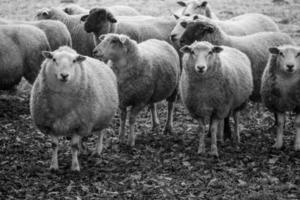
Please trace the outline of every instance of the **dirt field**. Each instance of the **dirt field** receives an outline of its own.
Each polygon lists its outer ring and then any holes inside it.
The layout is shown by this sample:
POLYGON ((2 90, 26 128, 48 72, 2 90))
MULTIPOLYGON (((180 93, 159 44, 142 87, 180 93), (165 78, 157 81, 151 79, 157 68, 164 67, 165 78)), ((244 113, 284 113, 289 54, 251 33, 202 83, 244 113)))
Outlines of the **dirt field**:
MULTIPOLYGON (((208 156, 197 156, 198 138, 196 131, 196 123, 180 103, 176 104, 174 120, 174 133, 169 135, 156 134, 151 131, 151 124, 150 113, 146 110, 139 115, 136 128, 138 135, 135 148, 119 145, 117 140, 118 118, 114 119, 105 141, 105 148, 101 158, 94 158, 87 155, 80 155, 79 160, 82 171, 74 174, 70 170, 71 159, 69 141, 61 141, 59 156, 60 171, 53 173, 48 170, 50 163, 50 142, 49 138, 36 131, 32 124, 29 111, 29 94, 20 90, 15 98, 0 98, 0 199, 215 199, 249 199, 253 200, 300 199, 300 153, 293 150, 295 132, 292 121, 293 115, 289 116, 286 125, 284 148, 279 151, 271 149, 275 136, 272 129, 273 119, 268 111, 259 112, 251 104, 242 114, 242 128, 240 149, 234 149, 229 141, 219 147, 220 158, 216 160, 208 156)), ((248 12, 259 12, 273 17, 283 31, 289 34, 300 44, 300 0, 291 0, 275 5, 271 0, 209 0, 217 15, 225 19, 248 12)), ((130 5, 145 14, 156 15, 170 15, 170 11, 174 11, 180 7, 172 0, 127 0, 111 1, 79 0, 79 4, 88 7, 116 4, 130 5)), ((46 6, 59 6, 59 0, 48 1, 44 0, 1 0, 0 17, 31 20, 36 10, 46 6)), ((159 105, 159 115, 161 122, 161 131, 166 119, 166 103, 159 105)), ((87 143, 90 149, 94 148, 94 136, 87 143)))

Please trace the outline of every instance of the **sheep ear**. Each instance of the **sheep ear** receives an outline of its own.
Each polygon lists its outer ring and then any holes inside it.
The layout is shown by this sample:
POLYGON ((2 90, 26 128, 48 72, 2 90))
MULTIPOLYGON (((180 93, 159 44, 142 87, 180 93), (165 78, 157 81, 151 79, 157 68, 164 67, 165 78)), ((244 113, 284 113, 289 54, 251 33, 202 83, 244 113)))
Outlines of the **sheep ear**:
POLYGON ((174 14, 173 15, 177 21, 180 17, 178 15, 174 14))
POLYGON ((200 6, 204 8, 207 7, 208 3, 207 1, 203 1, 201 5, 200 6))
POLYGON ((199 19, 199 16, 198 15, 194 15, 193 18, 193 20, 199 19))
POLYGON ((69 11, 69 9, 67 8, 63 8, 63 11, 68 14, 70 14, 69 11))
POLYGON ((83 22, 85 22, 89 15, 84 15, 79 19, 83 22))
POLYGON ((184 53, 191 53, 192 51, 191 47, 187 45, 186 45, 181 48, 180 49, 181 52, 184 53))
POLYGON ((99 41, 103 41, 105 37, 105 34, 103 34, 98 37, 99 41))
POLYGON ((107 13, 107 19, 112 23, 116 23, 117 21, 115 17, 114 17, 112 13, 107 13))
POLYGON ((280 52, 280 50, 276 47, 271 47, 270 49, 269 47, 269 52, 272 54, 278 55, 280 52))
POLYGON ((212 52, 215 53, 219 53, 224 50, 223 49, 223 48, 219 46, 215 46, 212 48, 212 52))
POLYGON ((52 59, 53 57, 53 56, 52 52, 48 51, 42 51, 42 55, 46 58, 48 59, 52 59))
POLYGON ((177 1, 177 5, 178 4, 183 7, 186 7, 188 5, 183 1, 177 1))
POLYGON ((82 62, 87 59, 85 58, 87 57, 80 55, 78 55, 75 59, 74 61, 77 62, 81 63, 82 62))
POLYGON ((214 31, 214 27, 209 25, 208 25, 203 29, 209 33, 213 33, 214 31))
POLYGON ((49 16, 49 11, 44 10, 44 11, 41 12, 41 15, 45 17, 49 16))

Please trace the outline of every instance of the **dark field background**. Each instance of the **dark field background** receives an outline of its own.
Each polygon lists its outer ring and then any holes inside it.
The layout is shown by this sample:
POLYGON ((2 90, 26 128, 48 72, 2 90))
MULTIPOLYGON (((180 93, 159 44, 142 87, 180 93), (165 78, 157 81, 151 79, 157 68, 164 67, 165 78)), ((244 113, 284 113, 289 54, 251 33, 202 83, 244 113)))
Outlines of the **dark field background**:
MULTIPOLYGON (((100 158, 93 158, 88 155, 80 155, 81 173, 74 173, 69 170, 71 161, 69 142, 65 140, 61 142, 59 157, 60 170, 56 173, 51 173, 48 169, 51 155, 49 138, 40 133, 33 127, 29 111, 29 92, 23 88, 23 84, 15 97, 1 94, 0 101, 0 199, 216 199, 247 199, 255 200, 300 199, 300 153, 293 150, 295 132, 292 121, 295 116, 289 115, 286 125, 284 143, 284 148, 279 151, 271 148, 275 138, 272 127, 273 123, 272 115, 263 108, 262 112, 258 112, 255 106, 251 105, 242 113, 241 128, 242 126, 240 149, 234 149, 229 141, 219 146, 220 159, 216 160, 209 156, 197 156, 198 138, 196 131, 197 124, 191 118, 180 102, 176 104, 174 119, 174 133, 169 135, 158 134, 151 131, 151 121, 150 114, 146 109, 139 116, 136 126, 136 130, 138 134, 135 148, 126 147, 118 144, 117 133, 119 122, 116 115, 106 136, 105 148, 100 158)), ((281 1, 274 3, 270 0, 210 0, 209 2, 220 17, 224 19, 248 12, 258 12, 271 16, 279 25, 282 30, 290 35, 300 44, 300 0, 281 1)), ((132 6, 142 13, 152 15, 170 15, 170 10, 174 11, 179 8, 174 0, 139 0, 99 1, 93 0, 87 1, 79 0, 79 4, 85 7, 104 6, 119 4, 132 6)), ((60 1, 34 0, 0 0, 0 17, 12 19, 21 19, 32 20, 37 9, 47 6, 58 6, 60 1)), ((166 119, 166 106, 163 102, 159 107, 159 115, 161 123, 161 133, 166 119)), ((94 148, 94 137, 90 137, 87 143, 90 149, 94 148)))

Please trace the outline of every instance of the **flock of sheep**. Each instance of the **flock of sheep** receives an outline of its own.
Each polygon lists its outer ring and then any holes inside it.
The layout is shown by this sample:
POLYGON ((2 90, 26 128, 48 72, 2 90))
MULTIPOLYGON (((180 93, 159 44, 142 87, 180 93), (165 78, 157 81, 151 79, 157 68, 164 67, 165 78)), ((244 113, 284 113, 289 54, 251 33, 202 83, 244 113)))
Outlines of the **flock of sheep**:
POLYGON ((182 8, 174 12, 174 16, 155 17, 143 15, 133 8, 126 6, 98 7, 89 10, 74 4, 42 9, 36 13, 36 21, 19 21, 0 19, 0 45, 4 47, 0 54, 0 90, 12 90, 19 82, 23 76, 32 85, 30 108, 33 122, 40 131, 52 137, 52 146, 53 150, 50 169, 58 170, 58 149, 60 136, 71 136, 72 161, 71 170, 80 171, 77 155, 84 148, 81 139, 94 133, 99 135, 94 154, 99 155, 103 148, 103 129, 107 127, 118 109, 120 110, 120 120, 119 141, 125 143, 126 118, 129 117, 129 133, 127 145, 135 146, 135 137, 134 125, 139 112, 147 106, 151 109, 153 130, 159 126, 156 107, 156 103, 166 99, 168 103, 167 121, 164 130, 168 133, 172 132, 174 102, 179 96, 192 117, 198 121, 199 143, 198 153, 205 153, 205 121, 209 120, 209 131, 211 135, 211 155, 218 156, 217 140, 232 139, 236 145, 240 142, 239 113, 250 100, 257 103, 264 102, 268 109, 274 113, 277 137, 274 147, 281 148, 283 144, 283 130, 286 112, 296 111, 296 129, 295 150, 300 150, 300 50, 287 34, 280 32, 278 26, 270 17, 255 13, 244 14, 228 20, 219 20, 206 0, 177 1, 182 8), (234 130, 231 137, 229 119, 232 114, 234 119, 234 130))

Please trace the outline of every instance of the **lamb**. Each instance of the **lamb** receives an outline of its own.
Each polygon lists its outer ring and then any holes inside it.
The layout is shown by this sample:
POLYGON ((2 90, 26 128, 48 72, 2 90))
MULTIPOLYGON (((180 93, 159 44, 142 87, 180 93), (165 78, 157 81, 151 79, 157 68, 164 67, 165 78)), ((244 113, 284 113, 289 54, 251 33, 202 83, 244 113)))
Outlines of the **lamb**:
POLYGON ((277 46, 285 44, 293 44, 292 40, 287 34, 278 32, 265 32, 257 33, 245 36, 231 36, 225 33, 220 27, 214 24, 207 21, 197 20, 188 24, 180 40, 181 47, 186 44, 190 44, 197 40, 198 41, 207 41, 215 45, 222 45, 231 47, 236 48, 246 54, 249 58, 251 62, 252 72, 254 83, 254 88, 253 93, 250 98, 253 102, 260 102, 261 100, 260 92, 261 80, 262 74, 267 63, 268 59, 268 48, 273 46, 277 46))
POLYGON ((83 55, 92 56, 92 52, 95 46, 94 43, 93 35, 91 34, 86 33, 83 26, 83 23, 80 23, 80 19, 83 15, 69 15, 62 11, 61 9, 57 8, 43 8, 37 12, 36 17, 39 20, 47 20, 51 19, 54 20, 58 20, 64 23, 67 27, 71 35, 72 42, 72 46, 78 53, 83 55))
POLYGON ((213 19, 208 18, 204 16, 199 15, 187 16, 180 16, 174 15, 177 20, 177 23, 171 33, 171 38, 174 43, 178 45, 179 40, 183 33, 188 23, 192 22, 194 20, 208 21, 209 23, 214 24, 220 27, 223 31, 229 35, 235 35, 237 36, 248 35, 259 32, 279 32, 279 28, 273 20, 269 17, 265 15, 254 13, 247 13, 249 14, 244 14, 224 21, 213 19))
POLYGON ((32 25, 36 27, 41 29, 46 34, 51 50, 55 50, 61 46, 72 46, 71 36, 66 26, 62 22, 55 20, 51 20, 31 21, 22 21, 12 20, 0 19, 0 24, 16 24, 14 25, 21 24, 32 25))
POLYGON ((161 18, 149 16, 142 16, 120 17, 117 20, 115 17, 109 10, 102 8, 95 8, 91 10, 89 14, 82 17, 81 20, 86 22, 84 24, 84 29, 89 33, 93 32, 97 41, 96 40, 97 45, 99 43, 98 39, 100 35, 108 33, 113 33, 124 34, 137 41, 137 42, 141 42, 152 38, 166 41, 171 42, 169 36, 170 32, 175 27, 176 21, 172 18, 161 18))
POLYGON ((223 130, 218 130, 223 120, 233 112, 235 122, 234 141, 238 144, 240 140, 239 131, 239 111, 242 106, 248 99, 253 89, 253 82, 251 70, 251 65, 250 61, 246 55, 238 50, 230 47, 222 46, 215 46, 208 42, 195 42, 189 46, 185 46, 180 49, 183 53, 183 70, 179 87, 182 100, 184 104, 194 119, 198 120, 199 126, 199 133, 200 139, 198 151, 199 154, 205 152, 205 132, 204 127, 206 118, 210 119, 211 141, 211 154, 218 157, 217 140, 217 132, 223 130))
POLYGON ((296 46, 288 45, 284 45, 282 46, 268 48, 271 54, 267 65, 264 71, 262 79, 261 94, 263 101, 267 108, 277 116, 276 130, 277 136, 276 142, 273 146, 274 148, 279 149, 283 146, 283 132, 285 120, 285 112, 290 111, 296 112, 295 127, 296 127, 295 148, 296 151, 300 151, 300 90, 299 86, 300 82, 300 47, 296 46))
POLYGON ((165 99, 168 101, 168 114, 164 132, 172 132, 173 116, 173 104, 177 95, 177 88, 179 81, 180 72, 179 57, 176 51, 171 45, 166 42, 155 39, 150 39, 139 44, 125 35, 111 33, 101 36, 101 42, 95 49, 95 56, 100 59, 105 60, 110 60, 111 66, 117 77, 120 102, 119 107, 121 111, 120 122, 120 141, 124 143, 125 128, 127 108, 131 107, 129 119, 129 125, 130 133, 128 141, 128 145, 133 146, 135 145, 134 123, 138 114, 146 105, 150 105, 152 116, 152 121, 153 129, 157 130, 159 124, 156 114, 156 103, 165 99))
POLYGON ((40 70, 40 66, 43 60, 43 56, 41 55, 41 51, 45 51, 50 50, 49 44, 46 36, 44 32, 37 28, 32 26, 24 25, 0 25, 0 43, 1 47, 0 56, 0 90, 13 90, 23 77, 31 84, 33 83, 37 76, 40 70))
POLYGON ((32 118, 35 125, 41 132, 52 137, 52 145, 53 151, 50 169, 55 170, 59 169, 57 156, 59 141, 59 136, 71 136, 72 162, 71 171, 80 171, 80 168, 77 156, 80 146, 81 137, 87 136, 96 133, 98 138, 94 154, 99 155, 103 148, 103 138, 104 134, 102 130, 108 126, 118 107, 118 101, 117 82, 116 77, 111 69, 105 64, 95 59, 83 56, 79 54, 74 50, 67 46, 63 46, 53 52, 43 51, 44 58, 46 58, 41 67, 41 70, 32 88, 30 100, 30 109, 32 118))
MULTIPOLYGON (((105 7, 109 10, 115 15, 122 16, 136 16, 141 14, 136 10, 135 9, 128 6, 116 5, 115 6, 105 7)), ((76 4, 72 4, 65 6, 63 9, 63 11, 70 15, 81 14, 87 14, 89 13, 89 9, 86 9, 76 4)))
POLYGON ((193 15, 194 14, 199 14, 207 17, 213 19, 218 19, 218 18, 214 12, 212 12, 212 10, 210 6, 207 1, 195 0, 190 0, 186 1, 177 1, 178 4, 183 7, 182 9, 176 12, 177 13, 180 15, 189 16, 193 15))

